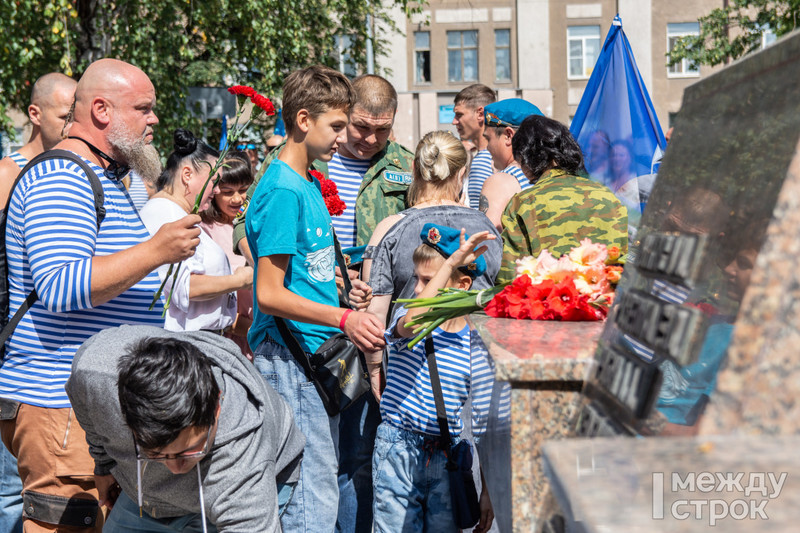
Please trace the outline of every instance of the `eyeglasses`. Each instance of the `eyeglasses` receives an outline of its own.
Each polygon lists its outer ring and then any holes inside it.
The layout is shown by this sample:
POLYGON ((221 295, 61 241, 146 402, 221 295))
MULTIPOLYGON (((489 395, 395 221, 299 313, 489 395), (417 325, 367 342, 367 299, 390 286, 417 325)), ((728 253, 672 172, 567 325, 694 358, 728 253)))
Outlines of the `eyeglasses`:
POLYGON ((240 144, 236 146, 236 150, 255 150, 256 148, 257 147, 253 144, 240 144))
POLYGON ((203 449, 195 452, 183 452, 176 454, 164 454, 150 453, 146 451, 142 452, 139 447, 135 437, 134 438, 134 446, 137 459, 145 461, 152 461, 163 462, 173 460, 182 460, 202 458, 208 454, 210 445, 212 432, 214 425, 212 425, 208 430, 203 449))

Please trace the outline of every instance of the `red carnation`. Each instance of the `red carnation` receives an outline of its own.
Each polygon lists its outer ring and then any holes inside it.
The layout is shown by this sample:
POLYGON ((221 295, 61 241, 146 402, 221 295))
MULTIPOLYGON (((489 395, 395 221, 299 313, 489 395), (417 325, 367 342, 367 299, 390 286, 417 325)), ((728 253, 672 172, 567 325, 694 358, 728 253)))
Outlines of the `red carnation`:
POLYGON ((319 171, 314 169, 310 169, 307 173, 321 182, 322 182, 326 179, 323 174, 319 171))
POLYGON ((332 216, 338 216, 344 213, 346 206, 342 200, 337 196, 332 196, 324 198, 325 203, 329 213, 332 216))
POLYGON ((255 93, 254 95, 250 96, 251 101, 257 106, 263 110, 266 114, 271 116, 275 114, 275 109, 271 101, 267 98, 259 94, 255 93))
POLYGON ((257 93, 252 87, 240 85, 236 85, 227 89, 231 94, 239 96, 239 95, 251 98, 255 95, 257 95, 257 93))
POLYGON ((332 180, 328 179, 322 179, 321 182, 321 192, 324 197, 332 196, 338 194, 338 189, 336 185, 332 180))

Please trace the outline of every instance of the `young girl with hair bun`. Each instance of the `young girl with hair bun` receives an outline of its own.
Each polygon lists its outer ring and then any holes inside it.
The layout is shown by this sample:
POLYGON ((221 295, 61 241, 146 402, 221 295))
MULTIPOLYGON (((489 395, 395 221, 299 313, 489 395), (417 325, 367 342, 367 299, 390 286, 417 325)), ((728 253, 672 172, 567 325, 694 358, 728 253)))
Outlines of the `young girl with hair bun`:
MULTIPOLYGON (((182 263, 173 288, 173 274, 169 275, 162 297, 164 301, 171 292, 171 302, 165 318, 165 329, 176 331, 208 330, 220 333, 231 330, 237 312, 236 291, 251 288, 253 269, 248 266, 238 268, 232 272, 224 250, 207 234, 201 231, 199 244, 194 255, 182 263)), ((218 152, 194 137, 192 133, 184 129, 177 129, 174 134, 174 151, 169 157, 165 168, 156 183, 157 191, 141 210, 140 215, 150 234, 154 235, 162 225, 181 219, 192 210, 197 196, 201 191, 218 157, 218 152)), ((216 189, 209 185, 204 192, 200 205, 200 210, 206 210, 216 189)), ((162 280, 166 278, 169 265, 165 265, 157 269, 162 280)))
MULTIPOLYGON (((217 185, 218 192, 213 196, 208 208, 199 213, 203 221, 200 227, 224 250, 232 268, 244 267, 247 263, 243 256, 234 254, 232 246, 233 236, 233 220, 239 213, 246 199, 246 193, 253 181, 252 169, 248 154, 243 151, 231 151, 225 158, 220 180, 217 185)), ((245 355, 252 360, 252 351, 247 341, 247 334, 253 318, 253 292, 248 288, 237 291, 237 314, 230 332, 224 335, 239 345, 245 355)))

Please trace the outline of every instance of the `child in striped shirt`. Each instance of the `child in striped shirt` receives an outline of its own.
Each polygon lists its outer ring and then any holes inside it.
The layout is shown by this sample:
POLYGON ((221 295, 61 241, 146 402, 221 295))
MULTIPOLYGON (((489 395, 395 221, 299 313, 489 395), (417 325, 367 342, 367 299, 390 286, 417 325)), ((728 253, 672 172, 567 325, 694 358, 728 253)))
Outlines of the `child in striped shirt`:
MULTIPOLYGON (((424 531, 459 532, 454 522, 445 454, 440 444, 440 435, 424 341, 408 349, 408 340, 415 336, 408 323, 425 310, 400 308, 386 334, 389 354, 385 389, 381 398, 380 409, 383 422, 378 428, 373 458, 374 514, 374 531, 391 533, 424 531)), ((435 296, 440 288, 470 289, 473 279, 485 270, 487 264, 481 255, 488 247, 478 245, 495 237, 486 231, 467 238, 465 231, 427 223, 420 232, 423 243, 414 252, 413 259, 417 281, 414 293, 421 298, 435 296)), ((452 444, 459 442, 462 429, 461 412, 471 391, 491 386, 492 376, 484 354, 471 353, 470 330, 463 316, 444 323, 431 333, 452 444)), ((483 482, 480 498, 481 518, 475 532, 487 532, 494 517, 486 487, 483 482)), ((487 410, 488 406, 474 405, 482 401, 473 396, 473 409, 487 410)))

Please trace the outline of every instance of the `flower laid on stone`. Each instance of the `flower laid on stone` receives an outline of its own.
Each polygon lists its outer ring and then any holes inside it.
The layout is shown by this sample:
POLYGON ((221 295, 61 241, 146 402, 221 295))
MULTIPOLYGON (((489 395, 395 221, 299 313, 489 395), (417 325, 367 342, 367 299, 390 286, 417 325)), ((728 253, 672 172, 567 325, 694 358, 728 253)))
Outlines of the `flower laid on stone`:
POLYGON ((614 291, 622 272, 622 266, 616 263, 621 255, 617 247, 607 248, 604 244, 593 243, 590 239, 584 239, 568 253, 557 259, 546 249, 536 257, 526 257, 517 260, 516 279, 510 283, 483 290, 465 290, 444 289, 434 298, 397 300, 410 308, 429 308, 409 323, 417 335, 409 344, 410 348, 447 320, 483 309, 491 317, 542 320, 582 321, 601 320, 606 317, 614 298, 614 291))
MULTIPOLYGON (((250 117, 243 125, 239 126, 239 121, 244 109, 244 99, 239 100, 238 96, 249 98, 258 109, 262 110, 268 115, 275 115, 275 108, 269 99, 260 94, 252 87, 241 85, 235 85, 227 89, 229 93, 237 96, 237 110, 235 119, 228 131, 226 141, 215 164, 210 167, 208 177, 196 198, 190 214, 194 214, 198 212, 201 201, 208 186, 216 187, 221 175, 219 171, 223 165, 224 160, 230 150, 230 147, 235 145, 240 137, 258 112, 254 107, 250 117)), ((164 288, 169 277, 173 276, 172 282, 174 287, 182 262, 175 265, 170 265, 164 280, 155 295, 150 307, 151 310, 161 297, 164 288)), ((172 291, 170 291, 165 302, 163 314, 165 314, 171 303, 172 291)))
POLYGON ((339 196, 338 192, 338 188, 335 182, 325 177, 321 172, 311 169, 313 170, 309 170, 309 174, 320 182, 321 191, 327 210, 331 216, 338 216, 344 213, 346 205, 339 196))

